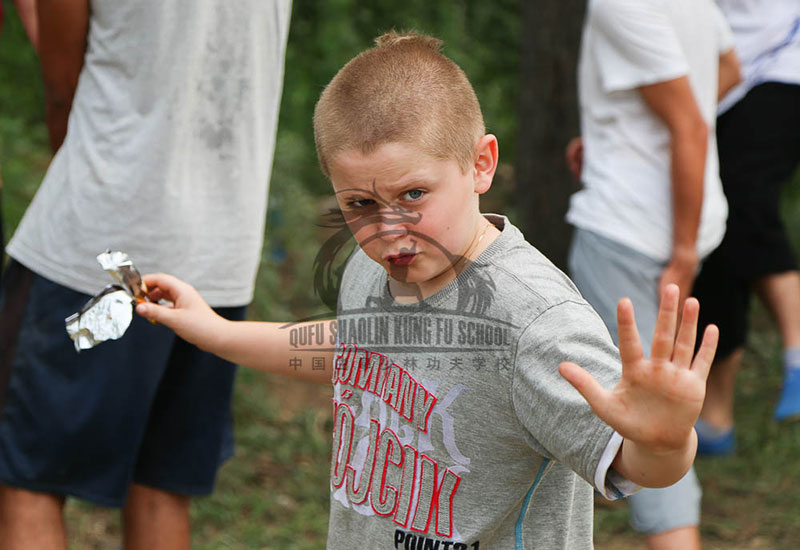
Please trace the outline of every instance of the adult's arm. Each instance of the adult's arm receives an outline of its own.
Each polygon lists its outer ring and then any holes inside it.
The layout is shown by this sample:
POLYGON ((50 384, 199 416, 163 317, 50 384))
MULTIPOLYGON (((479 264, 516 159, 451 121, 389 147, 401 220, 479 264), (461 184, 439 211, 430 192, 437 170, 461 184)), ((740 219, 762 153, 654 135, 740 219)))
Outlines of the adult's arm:
POLYGON ((576 180, 580 181, 582 172, 584 153, 582 138, 580 135, 576 137, 572 138, 565 148, 565 159, 569 170, 576 180))
POLYGON ((28 38, 34 49, 38 51, 38 26, 36 14, 36 0, 13 0, 16 9, 28 38))
POLYGON ((718 100, 720 100, 733 88, 742 81, 739 58, 734 49, 732 49, 719 56, 719 67, 718 100))
POLYGON ((66 135, 68 118, 85 55, 89 20, 89 7, 88 0, 37 0, 36 8, 39 30, 39 52, 45 99, 45 117, 50 139, 51 150, 54 154, 61 145, 66 135))
POLYGON ((673 215, 672 248, 670 260, 661 277, 660 290, 670 283, 678 284, 681 292, 681 304, 690 291, 699 264, 696 243, 703 201, 704 179, 708 134, 708 129, 695 100, 687 76, 638 88, 646 103, 667 126, 670 136, 672 207, 673 215))

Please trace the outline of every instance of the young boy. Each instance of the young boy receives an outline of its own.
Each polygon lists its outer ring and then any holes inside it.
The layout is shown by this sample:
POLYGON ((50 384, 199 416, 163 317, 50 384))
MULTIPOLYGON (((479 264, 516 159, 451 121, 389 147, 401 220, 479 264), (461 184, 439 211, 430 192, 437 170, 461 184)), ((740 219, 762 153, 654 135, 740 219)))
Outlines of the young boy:
POLYGON ((333 79, 321 96, 314 117, 316 144, 322 168, 333 184, 342 212, 358 244, 345 269, 340 292, 335 355, 318 351, 323 327, 317 322, 287 326, 279 323, 230 322, 218 317, 189 285, 165 274, 145 277, 153 300, 172 300, 172 307, 143 303, 136 311, 173 329, 187 341, 242 365, 320 382, 331 379, 326 368, 333 358, 334 411, 329 548, 477 549, 482 548, 592 548, 592 486, 609 498, 618 498, 641 486, 665 486, 680 478, 692 464, 697 440, 692 426, 702 406, 707 372, 713 356, 718 332, 710 327, 693 362, 698 302, 687 301, 676 340, 678 288, 672 284, 665 290, 650 359, 644 360, 629 300, 619 305, 620 357, 601 321, 569 280, 529 244, 506 218, 479 213, 478 197, 489 189, 498 161, 497 138, 486 134, 477 98, 462 70, 438 52, 441 43, 427 36, 388 34, 378 38, 378 46, 352 59, 333 79), (307 342, 317 357, 316 368, 296 368, 302 360, 298 342, 307 342))

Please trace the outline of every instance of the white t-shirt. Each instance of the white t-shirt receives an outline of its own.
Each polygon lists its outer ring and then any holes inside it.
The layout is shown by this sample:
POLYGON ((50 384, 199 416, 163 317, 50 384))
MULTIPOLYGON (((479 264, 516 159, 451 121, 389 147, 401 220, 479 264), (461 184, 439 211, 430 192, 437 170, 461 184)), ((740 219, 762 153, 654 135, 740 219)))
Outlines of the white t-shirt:
POLYGON ((86 54, 69 119, 67 137, 54 158, 8 249, 10 255, 32 270, 60 284, 91 295, 112 281, 95 260, 96 255, 108 248, 126 251, 142 272, 168 271, 194 284, 213 306, 235 306, 250 303, 261 251, 269 181, 275 139, 291 4, 290 0, 138 0, 130 2, 91 0, 86 54))
POLYGON ((763 82, 777 82, 800 85, 800 0, 716 0, 729 23, 734 35, 737 52, 740 58, 743 81, 720 102, 719 113, 724 112, 745 96, 750 89, 763 82))
POLYGON ((718 245, 724 235, 727 207, 719 179, 716 142, 713 128, 716 116, 719 55, 733 47, 732 37, 721 13, 711 0, 592 0, 589 4, 583 35, 579 68, 579 90, 584 157, 582 177, 584 189, 572 196, 567 220, 574 225, 603 235, 660 261, 667 261, 671 256, 673 218, 672 211, 670 134, 666 125, 646 104, 638 88, 688 75, 692 90, 703 117, 710 128, 705 173, 704 199, 697 243, 698 253, 703 257, 718 245))

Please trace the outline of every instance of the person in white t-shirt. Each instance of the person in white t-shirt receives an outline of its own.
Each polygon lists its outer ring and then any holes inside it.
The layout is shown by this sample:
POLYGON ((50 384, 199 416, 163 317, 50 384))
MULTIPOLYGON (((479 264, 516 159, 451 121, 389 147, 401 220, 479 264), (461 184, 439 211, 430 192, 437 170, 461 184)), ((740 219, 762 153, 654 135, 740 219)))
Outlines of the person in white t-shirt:
MULTIPOLYGON (((656 321, 659 290, 669 283, 678 283, 683 299, 690 291, 700 260, 718 245, 724 233, 727 208, 718 175, 716 145, 713 129, 718 96, 738 81, 738 68, 730 30, 712 0, 593 0, 589 4, 582 40, 578 77, 582 136, 567 147, 567 161, 584 186, 571 199, 567 220, 576 227, 569 255, 569 273, 586 299, 596 308, 616 339, 614 327, 617 300, 628 295, 636 305, 639 334, 651 334, 656 321)), ((699 549, 700 486, 692 469, 681 481, 665 489, 642 491, 631 497, 633 527, 645 535, 649 548, 699 549)))
POLYGON ((796 0, 717 0, 733 30, 737 51, 742 60, 744 81, 721 101, 717 123, 722 184, 731 209, 726 233, 721 245, 706 259, 693 292, 704 304, 701 323, 716 323, 722 330, 716 362, 709 379, 703 413, 697 425, 700 453, 722 455, 735 451, 734 416, 734 387, 747 336, 749 307, 753 288, 776 319, 782 339, 784 375, 783 388, 774 415, 778 421, 800 418, 800 274, 794 250, 781 217, 781 194, 800 165, 800 3, 796 0))
POLYGON ((0 549, 64 550, 68 547, 61 513, 66 496, 123 509, 125 547, 129 550, 189 549, 189 497, 212 493, 217 468, 233 453, 231 401, 235 367, 177 338, 168 329, 134 318, 124 337, 77 354, 65 330, 64 320, 111 281, 94 258, 106 249, 126 251, 140 270, 174 270, 195 283, 211 305, 229 318, 242 319, 251 299, 262 246, 268 189, 276 132, 291 5, 290 0, 136 0, 65 0, 38 3, 39 47, 46 105, 46 119, 54 156, 43 181, 9 245, 10 263, 0 297, 0 549))

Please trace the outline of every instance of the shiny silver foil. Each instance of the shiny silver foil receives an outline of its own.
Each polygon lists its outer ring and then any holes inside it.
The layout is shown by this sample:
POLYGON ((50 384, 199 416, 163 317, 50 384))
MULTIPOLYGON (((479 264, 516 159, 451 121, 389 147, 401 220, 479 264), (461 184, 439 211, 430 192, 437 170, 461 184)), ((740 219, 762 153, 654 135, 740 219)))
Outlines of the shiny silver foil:
POLYGON ((139 302, 146 300, 146 288, 137 269, 136 269, 126 253, 118 251, 107 251, 97 256, 97 260, 103 268, 139 302))
POLYGON ((118 285, 110 285, 84 305, 82 309, 65 319, 67 333, 74 342, 76 350, 89 349, 104 341, 112 339, 119 339, 126 331, 132 320, 135 302, 127 291, 118 285))
POLYGON ((119 339, 125 332, 133 319, 134 309, 137 302, 146 301, 146 288, 139 273, 125 253, 117 251, 107 251, 97 256, 99 264, 115 278, 119 284, 109 285, 91 299, 77 312, 65 319, 66 331, 74 343, 76 350, 89 349, 106 340, 119 339))

